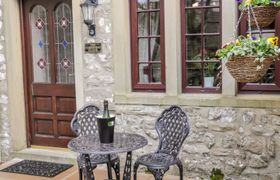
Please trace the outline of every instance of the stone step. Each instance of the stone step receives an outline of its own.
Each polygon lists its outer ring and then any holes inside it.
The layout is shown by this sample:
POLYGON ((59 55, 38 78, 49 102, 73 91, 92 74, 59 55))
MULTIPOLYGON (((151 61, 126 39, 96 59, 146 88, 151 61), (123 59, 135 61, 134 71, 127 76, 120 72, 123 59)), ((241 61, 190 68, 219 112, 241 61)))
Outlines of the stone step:
POLYGON ((13 153, 13 158, 27 159, 30 160, 46 161, 51 162, 64 163, 77 165, 76 158, 78 154, 67 149, 62 148, 58 148, 38 147, 32 147, 30 148, 29 148, 19 151, 13 153))

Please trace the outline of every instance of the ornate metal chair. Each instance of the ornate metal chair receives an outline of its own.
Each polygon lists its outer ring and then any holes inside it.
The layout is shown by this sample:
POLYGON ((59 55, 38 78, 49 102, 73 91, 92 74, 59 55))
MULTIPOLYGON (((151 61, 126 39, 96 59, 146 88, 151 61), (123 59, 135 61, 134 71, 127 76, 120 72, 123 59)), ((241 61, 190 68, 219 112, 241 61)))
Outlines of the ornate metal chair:
POLYGON ((155 127, 159 136, 159 143, 158 150, 154 153, 147 154, 142 156, 137 159, 134 165, 134 180, 138 179, 137 178, 137 170, 139 165, 143 165, 147 167, 149 171, 153 174, 156 180, 161 180, 165 172, 168 171, 171 165, 177 165, 179 169, 180 173, 180 180, 183 180, 183 166, 178 156, 183 142, 189 133, 190 127, 188 122, 188 118, 186 114, 180 107, 176 106, 171 106, 171 107, 163 111, 161 115, 156 122, 155 127))
MULTIPOLYGON (((89 135, 93 135, 98 134, 98 128, 97 124, 96 117, 99 113, 99 108, 93 105, 87 105, 76 112, 71 122, 71 128, 74 133, 78 136, 89 135)), ((109 162, 107 155, 100 155, 90 154, 90 159, 91 165, 93 169, 97 167, 98 164, 107 164, 107 168, 111 168, 108 165, 108 160, 109 162)), ((116 175, 116 180, 120 180, 120 162, 119 158, 116 154, 112 154, 111 157, 111 163, 116 175)), ((82 155, 80 154, 77 159, 79 170, 79 174, 80 180, 82 180, 83 172, 82 172, 85 166, 85 163, 82 158, 82 155)))

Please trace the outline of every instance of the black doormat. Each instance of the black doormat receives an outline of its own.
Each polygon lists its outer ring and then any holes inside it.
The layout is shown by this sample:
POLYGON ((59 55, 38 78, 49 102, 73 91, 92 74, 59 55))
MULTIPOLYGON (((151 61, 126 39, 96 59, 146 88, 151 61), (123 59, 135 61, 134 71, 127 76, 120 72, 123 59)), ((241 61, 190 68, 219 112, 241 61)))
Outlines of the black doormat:
POLYGON ((54 163, 39 161, 28 160, 24 160, 19 162, 1 170, 1 171, 5 172, 14 173, 24 174, 36 176, 51 177, 53 177, 66 170, 72 167, 74 165, 68 164, 64 164, 54 163))

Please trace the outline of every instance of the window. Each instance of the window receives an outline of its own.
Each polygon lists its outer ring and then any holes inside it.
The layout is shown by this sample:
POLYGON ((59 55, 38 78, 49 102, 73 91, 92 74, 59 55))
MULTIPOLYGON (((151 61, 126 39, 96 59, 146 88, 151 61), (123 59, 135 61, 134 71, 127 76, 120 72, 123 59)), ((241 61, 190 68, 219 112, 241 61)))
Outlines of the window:
POLYGON ((164 41, 164 21, 163 0, 132 0, 130 6, 131 4, 131 47, 132 69, 132 83, 134 91, 165 91, 165 64, 164 41))
POLYGON ((182 10, 181 21, 182 27, 182 78, 183 92, 202 93, 211 93, 220 92, 220 88, 218 86, 220 79, 218 77, 220 62, 215 55, 216 51, 220 48, 221 44, 221 0, 182 0, 181 2, 182 10))
MULTIPOLYGON (((260 81, 253 83, 240 83, 239 86, 240 93, 279 93, 280 91, 280 62, 277 61, 270 67, 266 74, 260 81)), ((280 37, 280 13, 276 18, 275 22, 268 27, 262 30, 263 37, 271 37, 276 36, 280 37)), ((246 35, 247 33, 248 26, 245 18, 243 18, 241 22, 240 29, 240 34, 242 35, 246 35)), ((253 33, 251 34, 258 34, 258 33, 257 29, 253 29, 253 33)))

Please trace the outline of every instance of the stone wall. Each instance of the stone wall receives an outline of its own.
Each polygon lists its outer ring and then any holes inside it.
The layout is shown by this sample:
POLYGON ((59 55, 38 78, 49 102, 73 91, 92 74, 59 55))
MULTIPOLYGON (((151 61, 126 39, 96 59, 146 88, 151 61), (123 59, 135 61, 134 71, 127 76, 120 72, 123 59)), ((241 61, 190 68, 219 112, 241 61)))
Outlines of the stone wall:
POLYGON ((4 30, 3 23, 3 7, 2 0, 0 0, 0 162, 5 161, 9 158, 10 154, 10 139, 9 132, 8 111, 8 95, 7 85, 6 69, 5 48, 4 30))
MULTIPOLYGON (((184 144, 180 155, 184 163, 185 175, 191 179, 209 179, 209 175, 212 168, 220 168, 226 175, 229 179, 272 180, 280 180, 280 139, 279 135, 280 127, 280 109, 259 109, 229 108, 187 107, 182 107, 189 115, 191 127, 191 131, 184 144)), ((102 107, 102 99, 108 99, 113 101, 113 87, 114 83, 112 61, 112 53, 111 49, 112 45, 111 10, 110 1, 99 5, 96 11, 97 36, 93 38, 85 37, 84 42, 102 42, 103 48, 102 53, 95 55, 84 54, 84 71, 85 103, 90 102, 102 107)), ((134 160, 138 156, 142 154, 154 151, 157 147, 158 141, 158 137, 154 127, 155 120, 167 106, 127 105, 117 105, 111 104, 117 113, 117 122, 116 131, 120 131, 131 132, 141 134, 148 138, 149 144, 142 149, 135 152, 134 160), (120 127, 125 125, 125 129, 120 127)), ((172 168, 168 173, 178 174, 177 168, 172 168)), ((87 34, 87 30, 85 26, 83 34, 87 34)))
MULTIPOLYGON (((93 39, 87 36, 85 37, 84 42, 102 42, 102 52, 96 55, 90 54, 85 54, 83 63, 84 63, 84 78, 85 100, 87 102, 92 102, 96 104, 100 104, 104 98, 109 99, 112 103, 113 95, 113 84, 114 82, 113 77, 112 54, 112 34, 111 11, 111 3, 104 3, 99 4, 95 10, 96 35, 93 39)), ((88 32, 87 28, 85 25, 83 34, 87 34, 88 32)))
MULTIPOLYGON (((190 120, 191 130, 182 148, 180 156, 184 164, 185 172, 185 176, 191 179, 202 178, 208 178, 212 168, 220 168, 228 178, 236 179, 265 180, 280 180, 280 116, 280 109, 254 109, 232 108, 217 108, 195 107, 182 107, 189 116, 190 120)), ((123 118, 126 122, 126 128, 124 129, 117 126, 117 131, 123 131, 141 134, 148 138, 149 144, 144 148, 136 153, 136 156, 153 151, 157 148, 158 142, 158 137, 154 127, 155 120, 166 106, 144 106, 116 105, 116 111, 120 114, 124 113, 123 118)), ((169 173, 178 174, 177 168, 173 168, 169 173)))

